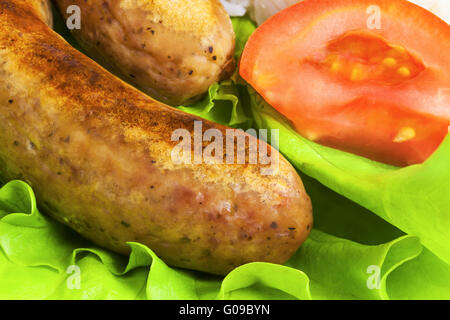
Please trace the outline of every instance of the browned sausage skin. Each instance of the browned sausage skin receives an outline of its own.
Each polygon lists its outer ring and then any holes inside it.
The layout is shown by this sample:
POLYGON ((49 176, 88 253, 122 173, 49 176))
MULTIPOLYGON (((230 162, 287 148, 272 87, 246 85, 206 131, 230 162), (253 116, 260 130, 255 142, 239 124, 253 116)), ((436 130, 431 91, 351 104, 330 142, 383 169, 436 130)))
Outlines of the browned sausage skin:
POLYGON ((80 9, 80 29, 73 28, 73 34, 85 51, 98 62, 129 83, 133 84, 141 90, 160 101, 174 105, 186 104, 200 98, 208 89, 211 84, 230 76, 234 69, 234 61, 233 57, 235 37, 230 18, 218 0, 104 0, 100 1, 72 0, 56 0, 55 2, 66 19, 73 15, 67 13, 68 6, 75 5, 80 9))
POLYGON ((34 9, 38 17, 49 26, 52 27, 53 25, 53 18, 51 4, 49 0, 28 0, 28 2, 34 9))
MULTIPOLYGON (((281 156, 277 171, 272 175, 260 175, 261 166, 249 164, 218 165, 173 164, 170 152, 177 143, 171 140, 172 133, 181 127, 193 132, 194 120, 201 120, 155 101, 120 80, 74 49, 36 17, 25 0, 0 1, 0 162, 4 179, 23 179, 29 182, 35 190, 40 208, 97 244, 125 254, 130 251, 125 241, 137 241, 148 246, 170 265, 224 275, 237 266, 252 261, 283 263, 293 254, 308 235, 312 224, 311 204, 298 175, 289 163, 281 156)), ((215 127, 225 134, 226 127, 203 120, 203 131, 215 127)))

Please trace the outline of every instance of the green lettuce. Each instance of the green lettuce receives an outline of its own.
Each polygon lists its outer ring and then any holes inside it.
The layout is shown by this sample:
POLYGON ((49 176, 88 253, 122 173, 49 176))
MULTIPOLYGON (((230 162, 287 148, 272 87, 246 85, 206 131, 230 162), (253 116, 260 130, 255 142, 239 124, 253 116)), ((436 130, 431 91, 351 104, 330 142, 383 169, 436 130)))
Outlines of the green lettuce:
MULTIPOLYGON (((392 296, 398 299, 409 297, 415 293, 404 288, 403 283, 413 282, 415 291, 421 293, 417 298, 449 298, 450 288, 441 281, 450 275, 450 268, 423 247, 417 237, 403 235, 388 242, 377 245, 367 245, 346 239, 339 238, 315 228, 306 242, 285 266, 267 263, 250 263, 237 268, 223 278, 202 273, 169 267, 146 246, 136 243, 128 243, 132 251, 129 257, 121 256, 96 246, 83 239, 71 230, 48 217, 41 215, 36 206, 36 202, 32 188, 23 181, 11 181, 0 189, 0 299, 303 299, 387 299, 392 296), (367 273, 371 265, 379 269, 379 275, 367 273), (73 279, 79 274, 79 288, 73 279), (422 277, 422 270, 428 271, 426 277, 422 277), (72 266, 79 268, 76 274, 72 266)), ((337 206, 358 211, 359 207, 334 194, 338 199, 337 206)), ((365 235, 363 242, 376 242, 379 235, 374 231, 365 235)), ((380 220, 377 225, 378 230, 393 228, 380 220)), ((361 210, 361 222, 367 213, 361 210)))
POLYGON ((289 122, 263 101, 257 93, 250 89, 252 104, 252 111, 255 115, 257 127, 279 129, 280 150, 283 154, 297 169, 318 180, 326 186, 363 206, 406 233, 418 237, 425 246, 444 261, 450 264, 450 136, 449 134, 437 151, 423 165, 415 165, 404 168, 397 168, 378 163, 370 160, 334 149, 322 146, 307 140, 294 131, 289 122))
MULTIPOLYGON (((450 299, 450 267, 448 263, 449 191, 448 186, 450 143, 449 138, 434 156, 424 165, 401 169, 388 166, 312 143, 295 133, 284 118, 269 106, 246 84, 236 74, 232 79, 212 86, 203 100, 191 106, 185 106, 180 109, 213 121, 239 128, 275 128, 280 130, 280 150, 297 169, 313 202, 315 224, 310 236, 290 260, 284 265, 255 262, 237 268, 224 277, 170 267, 143 244, 130 242, 131 254, 126 257, 101 248, 87 241, 71 230, 39 212, 32 188, 23 181, 9 181, 0 190, 0 299, 303 299, 450 299)), ((254 24, 248 18, 234 18, 233 23, 237 35, 236 58, 240 55, 248 37, 254 30, 254 24)))
MULTIPOLYGON (((450 261, 450 133, 435 153, 424 164, 400 168, 387 165, 335 149, 323 146, 308 140, 297 133, 286 118, 265 102, 261 96, 241 79, 236 74, 233 79, 212 87, 207 98, 193 108, 180 108, 183 110, 217 122, 245 129, 249 127, 248 118, 252 119, 251 126, 261 129, 279 129, 279 150, 298 170, 316 179, 326 186, 373 212, 391 224, 408 234, 417 236, 426 247, 449 265, 450 261), (239 114, 239 107, 243 108, 241 113, 247 115, 238 121, 232 116, 231 121, 224 117, 216 117, 216 113, 224 112, 223 100, 227 101, 231 106, 233 116, 239 114)), ((233 19, 237 34, 247 38, 255 28, 250 24, 244 23, 239 19, 233 19)), ((237 51, 241 52, 243 40, 238 42, 237 51)))

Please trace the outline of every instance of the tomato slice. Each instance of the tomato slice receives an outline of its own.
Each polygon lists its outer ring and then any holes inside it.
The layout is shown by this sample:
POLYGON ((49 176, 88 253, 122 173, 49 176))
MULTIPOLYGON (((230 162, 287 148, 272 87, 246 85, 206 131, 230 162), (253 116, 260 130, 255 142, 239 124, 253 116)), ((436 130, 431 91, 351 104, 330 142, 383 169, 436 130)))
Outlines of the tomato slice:
POLYGON ((307 138, 322 144, 353 153, 378 161, 400 166, 404 166, 423 162, 435 151, 449 132, 450 120, 450 26, 426 10, 404 0, 304 0, 272 17, 257 29, 247 43, 240 62, 240 75, 260 93, 266 101, 292 121, 297 131, 307 138))

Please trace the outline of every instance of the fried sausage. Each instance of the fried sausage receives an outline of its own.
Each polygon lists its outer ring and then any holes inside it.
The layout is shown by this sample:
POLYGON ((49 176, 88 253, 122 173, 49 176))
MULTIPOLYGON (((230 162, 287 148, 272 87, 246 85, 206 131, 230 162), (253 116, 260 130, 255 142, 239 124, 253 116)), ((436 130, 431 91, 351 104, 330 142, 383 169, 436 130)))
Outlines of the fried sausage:
POLYGON ((51 4, 49 0, 28 0, 31 5, 36 11, 37 16, 49 26, 52 27, 53 25, 53 20, 52 9, 51 4))
MULTIPOLYGON (((21 179, 30 183, 36 194, 39 208, 97 244, 123 254, 130 253, 126 241, 135 241, 147 245, 169 265, 219 274, 225 274, 239 265, 254 261, 284 263, 297 249, 308 235, 312 222, 311 203, 300 178, 290 164, 280 156, 278 166, 272 175, 261 175, 262 164, 177 164, 172 159, 173 151, 178 142, 172 140, 174 132, 179 128, 193 134, 195 122, 201 119, 177 110, 154 100, 119 79, 73 48, 39 19, 26 0, 1 0, 0 5, 0 162, 4 180, 21 179)), ((225 136, 227 128, 207 121, 202 121, 202 133, 215 128, 225 136)), ((276 150, 266 146, 274 154, 278 154, 276 150)), ((257 138, 244 134, 251 140, 257 138)))
POLYGON ((73 29, 73 34, 83 48, 92 58, 123 79, 158 100, 173 105, 179 105, 195 101, 207 91, 210 85, 231 75, 234 69, 234 34, 230 18, 218 0, 171 0, 118 0, 114 1, 56 0, 61 13, 68 19, 71 15, 66 8, 76 4, 81 10, 80 29, 73 29))

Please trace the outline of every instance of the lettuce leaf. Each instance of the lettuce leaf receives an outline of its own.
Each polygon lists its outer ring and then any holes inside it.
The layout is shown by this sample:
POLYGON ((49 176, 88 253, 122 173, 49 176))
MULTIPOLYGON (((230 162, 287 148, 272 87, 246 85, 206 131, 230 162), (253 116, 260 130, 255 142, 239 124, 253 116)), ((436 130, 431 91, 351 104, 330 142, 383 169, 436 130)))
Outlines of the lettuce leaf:
MULTIPOLYGON (((279 129, 280 152, 300 171, 316 179, 326 186, 366 208, 409 235, 417 236, 426 247, 448 264, 450 264, 450 196, 450 133, 438 150, 423 165, 415 165, 404 168, 398 168, 380 163, 358 156, 320 145, 304 138, 295 131, 289 121, 264 101, 261 96, 235 74, 234 80, 238 86, 247 87, 247 92, 241 88, 235 91, 241 101, 245 101, 246 111, 254 121, 252 126, 262 129, 279 129)), ((255 29, 249 24, 235 23, 236 33, 245 39, 241 39, 239 43, 244 43, 255 29)))
MULTIPOLYGON (((386 239, 395 235, 399 236, 401 232, 417 237, 426 248, 424 256, 429 257, 433 252, 433 265, 450 264, 450 186, 450 134, 431 158, 425 164, 399 168, 380 163, 355 155, 319 145, 304 138, 295 132, 289 121, 266 103, 260 95, 235 74, 232 81, 221 83, 218 90, 233 90, 244 109, 243 113, 252 119, 252 127, 263 129, 279 129, 279 150, 301 173, 303 180, 310 176, 308 192, 312 197, 315 214, 316 227, 326 231, 340 226, 338 231, 333 233, 342 237, 354 239, 363 243, 374 243, 361 238, 371 230, 383 230, 377 240, 386 239), (318 185, 312 180, 317 180, 323 185, 364 207, 369 212, 373 212, 390 224, 393 228, 374 228, 373 224, 379 221, 369 214, 363 224, 353 223, 356 217, 350 209, 343 215, 331 206, 326 209, 326 201, 313 201, 320 197, 320 192, 327 193, 323 189, 316 194, 310 192, 320 188, 310 188, 318 185), (321 214, 316 212, 319 207, 319 212, 326 210, 336 212, 323 218, 321 214), (341 223, 343 218, 348 223, 341 223)), ((242 18, 235 18, 233 22, 237 35, 241 37, 238 47, 239 52, 248 38, 255 29, 251 22, 244 23, 242 18)), ((207 113, 198 113, 196 109, 185 110, 210 120, 217 121, 209 116, 217 112, 210 105, 207 113)), ((222 123, 245 129, 249 128, 244 122, 237 126, 233 123, 222 123)), ((444 282, 444 286, 450 287, 450 282, 444 282)), ((223 108, 218 103, 216 108, 223 108)), ((213 101, 210 96, 208 101, 213 101)), ((448 276, 442 278, 447 280, 448 276)))
POLYGON ((450 183, 450 134, 445 140, 437 151, 424 164, 411 166, 404 168, 396 168, 369 160, 355 155, 319 145, 304 138, 296 133, 288 121, 267 104, 263 100, 257 93, 249 88, 252 112, 254 113, 256 126, 260 128, 279 129, 280 151, 296 168, 319 181, 324 185, 375 213, 388 222, 408 234, 417 236, 426 247, 446 262, 450 264, 450 183))
POLYGON ((224 278, 186 270, 169 267, 146 246, 136 243, 129 243, 132 251, 129 257, 121 256, 91 244, 66 227, 39 213, 31 186, 21 181, 11 181, 0 189, 0 299, 304 299, 388 299, 392 293, 398 299, 411 292, 402 290, 402 283, 417 276, 417 271, 428 270, 428 277, 416 286, 430 298, 449 297, 449 288, 438 281, 440 273, 450 271, 445 263, 433 263, 437 258, 430 253, 420 259, 423 248, 417 238, 405 235, 379 245, 366 245, 333 236, 315 229, 307 241, 285 266, 267 263, 251 263, 237 268, 224 278), (366 272, 371 265, 379 268, 379 288, 371 288, 368 284, 373 276, 366 272), (73 282, 75 274, 70 266, 79 268, 79 289, 73 282), (397 272, 396 277, 390 278, 392 272, 397 272))

